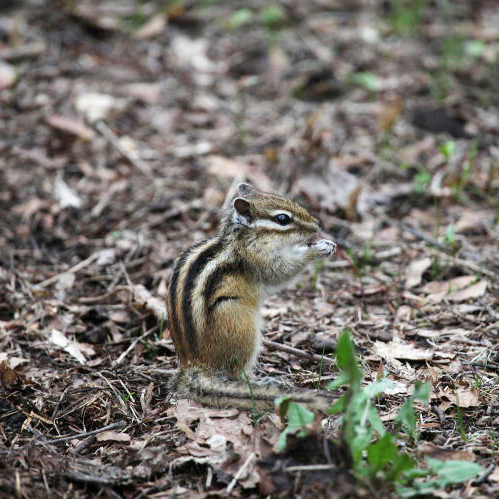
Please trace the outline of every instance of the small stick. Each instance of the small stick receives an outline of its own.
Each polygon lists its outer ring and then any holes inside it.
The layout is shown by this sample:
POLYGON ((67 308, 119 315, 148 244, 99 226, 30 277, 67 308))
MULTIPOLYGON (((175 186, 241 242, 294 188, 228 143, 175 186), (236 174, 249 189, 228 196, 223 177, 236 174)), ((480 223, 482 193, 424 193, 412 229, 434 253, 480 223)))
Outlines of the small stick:
POLYGON ((119 139, 116 135, 107 125, 103 120, 99 120, 93 126, 108 140, 110 144, 144 175, 152 179, 151 171, 150 167, 139 158, 138 158, 133 155, 123 147, 119 141, 119 139))
POLYGON ((473 262, 468 260, 464 260, 457 257, 452 257, 448 255, 444 252, 436 250, 449 262, 454 263, 475 272, 483 274, 495 279, 499 279, 499 275, 498 274, 479 265, 473 262))
POLYGON ((71 273, 75 273, 81 270, 90 264, 98 258, 100 253, 100 249, 84 260, 75 265, 66 271, 62 272, 35 285, 35 288, 43 288, 55 282, 59 279, 61 275, 71 273))
POLYGON ((336 375, 328 375, 326 376, 325 376, 310 378, 304 381, 303 383, 306 384, 311 384, 323 381, 327 381, 333 379, 334 379, 338 376, 336 375))
POLYGON ((493 463, 489 465, 489 466, 481 476, 473 482, 471 483, 474 485, 479 485, 483 483, 488 480, 489 477, 495 469, 496 467, 495 463, 493 463))
POLYGON ((239 469, 233 479, 228 486, 226 490, 227 493, 230 494, 235 486, 238 480, 248 466, 251 461, 255 456, 255 453, 251 453, 243 464, 239 469))
POLYGON ((410 233, 419 239, 434 247, 437 252, 448 259, 449 261, 468 269, 496 279, 499 278, 498 274, 483 267, 471 261, 452 256, 451 251, 444 245, 415 228, 402 223, 387 221, 397 226, 402 230, 410 233))
POLYGON ((264 340, 263 343, 267 348, 274 350, 278 350, 286 352, 294 355, 300 357, 305 358, 311 360, 324 361, 334 366, 335 361, 327 357, 315 354, 311 354, 299 349, 268 340, 264 340))
MULTIPOLYGON (((65 437, 56 438, 51 440, 46 441, 43 443, 57 443, 70 440, 75 439, 83 438, 98 434, 111 429, 121 428, 125 426, 125 421, 120 421, 103 427, 99 429, 87 432, 79 433, 71 436, 65 437)), ((44 442, 36 442, 40 444, 44 442)))
POLYGON ((82 441, 73 449, 73 453, 79 454, 80 453, 95 442, 97 440, 96 439, 95 435, 91 435, 87 437, 82 441))
POLYGON ((336 466, 331 464, 319 464, 317 465, 306 465, 292 466, 286 467, 282 470, 286 472, 309 471, 317 471, 328 470, 336 468, 336 466))

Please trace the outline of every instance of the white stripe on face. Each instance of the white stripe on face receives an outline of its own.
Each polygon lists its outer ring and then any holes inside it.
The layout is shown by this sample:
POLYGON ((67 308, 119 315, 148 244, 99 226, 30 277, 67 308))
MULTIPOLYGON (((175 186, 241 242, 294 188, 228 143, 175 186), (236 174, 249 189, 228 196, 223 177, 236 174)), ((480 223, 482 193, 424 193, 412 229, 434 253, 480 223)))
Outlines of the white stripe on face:
POLYGON ((281 231, 287 231, 296 227, 294 223, 290 223, 290 224, 284 226, 272 221, 273 220, 259 219, 261 220, 256 220, 253 224, 254 227, 261 227, 280 230, 281 231))

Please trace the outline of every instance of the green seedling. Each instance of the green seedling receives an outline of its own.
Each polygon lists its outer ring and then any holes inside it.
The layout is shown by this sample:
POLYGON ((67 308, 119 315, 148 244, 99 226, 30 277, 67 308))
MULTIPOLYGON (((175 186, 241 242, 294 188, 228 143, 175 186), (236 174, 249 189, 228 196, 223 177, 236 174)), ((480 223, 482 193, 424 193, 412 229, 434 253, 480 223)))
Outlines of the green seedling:
POLYGON ((314 413, 308 410, 307 408, 300 404, 292 401, 289 397, 284 396, 279 398, 275 401, 279 411, 285 418, 287 423, 284 431, 280 435, 276 446, 281 453, 285 450, 287 438, 289 434, 294 433, 299 437, 305 437, 308 433, 307 426, 314 422, 315 417, 314 413))
MULTIPOLYGON (((396 435, 386 430, 376 408, 376 401, 387 388, 394 384, 386 378, 382 378, 366 386, 362 385, 363 373, 355 354, 355 349, 348 330, 344 330, 338 341, 336 354, 338 367, 340 371, 339 377, 327 386, 331 390, 346 386, 347 390, 330 409, 330 413, 340 415, 342 419, 341 432, 341 440, 350 457, 350 465, 358 481, 373 492, 390 494, 394 493, 400 497, 412 497, 419 494, 430 494, 447 486, 461 483, 475 477, 484 470, 480 465, 466 461, 443 461, 428 459, 422 467, 398 445, 396 435)), ((298 404, 283 397, 279 402, 281 413, 286 416, 287 426, 279 440, 279 449, 284 449, 287 436, 292 432, 299 436, 307 436, 307 428, 314 420, 314 414, 298 404)), ((429 386, 425 384, 417 384, 412 395, 404 402, 395 419, 395 429, 413 440, 417 440, 417 420, 413 405, 415 401, 427 402, 429 394, 429 386)))

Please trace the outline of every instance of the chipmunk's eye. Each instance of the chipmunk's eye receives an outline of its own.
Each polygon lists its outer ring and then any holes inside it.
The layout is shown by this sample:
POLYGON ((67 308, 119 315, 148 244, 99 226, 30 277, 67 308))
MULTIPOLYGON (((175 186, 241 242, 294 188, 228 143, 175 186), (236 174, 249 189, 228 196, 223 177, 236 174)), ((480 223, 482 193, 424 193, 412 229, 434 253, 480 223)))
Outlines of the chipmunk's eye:
POLYGON ((279 214, 274 217, 274 221, 283 226, 290 224, 292 220, 291 221, 291 217, 286 214, 282 213, 280 214, 279 214))

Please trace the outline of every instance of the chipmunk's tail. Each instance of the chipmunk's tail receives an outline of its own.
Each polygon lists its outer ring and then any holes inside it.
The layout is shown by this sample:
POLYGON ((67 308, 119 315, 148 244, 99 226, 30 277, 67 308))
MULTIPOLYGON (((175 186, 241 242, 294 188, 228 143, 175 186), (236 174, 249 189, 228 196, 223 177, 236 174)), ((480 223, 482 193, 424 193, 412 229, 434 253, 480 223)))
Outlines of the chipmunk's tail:
POLYGON ((262 385, 256 382, 233 381, 220 374, 210 375, 195 366, 178 370, 170 381, 169 388, 179 398, 185 398, 196 401, 207 406, 223 408, 235 408, 251 410, 273 409, 275 399, 281 396, 288 396, 294 401, 303 403, 313 408, 324 411, 332 405, 332 397, 317 394, 311 391, 293 391, 281 390, 273 386, 262 385))

